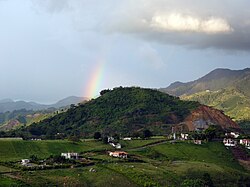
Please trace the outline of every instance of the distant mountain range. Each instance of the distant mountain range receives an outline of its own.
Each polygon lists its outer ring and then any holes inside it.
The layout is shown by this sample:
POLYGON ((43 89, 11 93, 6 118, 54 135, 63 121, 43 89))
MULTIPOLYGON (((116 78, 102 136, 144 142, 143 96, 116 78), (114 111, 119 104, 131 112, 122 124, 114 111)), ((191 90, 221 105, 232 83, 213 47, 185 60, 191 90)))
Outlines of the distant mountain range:
POLYGON ((8 99, 0 100, 0 113, 3 113, 8 111, 11 112, 17 110, 25 109, 28 110, 34 110, 34 111, 47 109, 52 108, 58 109, 64 107, 66 107, 72 104, 77 104, 82 102, 88 100, 88 98, 72 96, 71 96, 57 102, 57 103, 49 105, 39 104, 34 102, 18 101, 14 101, 10 99, 8 99))
POLYGON ((247 69, 240 70, 220 69, 216 69, 203 77, 193 81, 185 83, 180 82, 176 82, 170 85, 169 87, 160 89, 160 91, 179 97, 185 100, 197 101, 203 104, 214 107, 218 109, 222 110, 228 115, 235 120, 239 122, 241 121, 250 120, 250 68, 245 68, 247 69))

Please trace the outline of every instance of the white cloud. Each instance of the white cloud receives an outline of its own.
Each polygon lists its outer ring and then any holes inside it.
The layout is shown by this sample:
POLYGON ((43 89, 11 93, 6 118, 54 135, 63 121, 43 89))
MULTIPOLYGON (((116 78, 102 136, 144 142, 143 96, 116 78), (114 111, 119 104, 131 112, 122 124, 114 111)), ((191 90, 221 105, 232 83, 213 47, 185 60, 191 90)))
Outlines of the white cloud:
POLYGON ((158 13, 154 16, 153 15, 150 25, 153 28, 157 29, 161 31, 167 31, 188 32, 195 32, 211 34, 224 33, 228 33, 233 31, 232 27, 229 24, 225 19, 213 17, 204 19, 188 15, 184 15, 179 13, 164 14, 158 13))

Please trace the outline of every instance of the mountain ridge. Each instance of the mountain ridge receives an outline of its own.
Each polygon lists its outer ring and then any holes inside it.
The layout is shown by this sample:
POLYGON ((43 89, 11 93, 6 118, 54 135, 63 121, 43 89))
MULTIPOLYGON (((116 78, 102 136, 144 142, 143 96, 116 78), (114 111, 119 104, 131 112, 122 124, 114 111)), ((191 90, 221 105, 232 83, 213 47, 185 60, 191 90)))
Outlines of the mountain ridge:
POLYGON ((173 83, 166 88, 159 90, 167 93, 177 96, 185 100, 197 101, 205 105, 212 106, 220 110, 222 110, 228 115, 236 121, 250 120, 250 68, 246 68, 241 70, 233 70, 220 68, 214 70, 202 77, 196 80, 189 82, 185 83, 177 82, 173 83))
POLYGON ((45 105, 47 104, 41 104, 34 102, 18 101, 14 101, 10 99, 6 99, 0 100, 0 113, 9 112, 7 111, 12 112, 15 110, 19 110, 23 109, 30 110, 34 110, 34 111, 47 109, 51 108, 55 108, 58 109, 62 107, 66 107, 72 104, 77 104, 84 101, 88 100, 88 98, 84 97, 70 96, 65 98, 64 98, 53 104, 45 105))
POLYGON ((220 87, 230 86, 236 83, 234 82, 239 79, 244 78, 244 76, 250 75, 250 68, 246 68, 242 70, 234 70, 219 68, 217 68, 204 76, 196 80, 184 83, 178 81, 171 84, 166 88, 161 88, 160 90, 169 94, 177 96, 186 95, 190 95, 201 91, 208 90, 216 91, 217 90, 222 88, 220 87))

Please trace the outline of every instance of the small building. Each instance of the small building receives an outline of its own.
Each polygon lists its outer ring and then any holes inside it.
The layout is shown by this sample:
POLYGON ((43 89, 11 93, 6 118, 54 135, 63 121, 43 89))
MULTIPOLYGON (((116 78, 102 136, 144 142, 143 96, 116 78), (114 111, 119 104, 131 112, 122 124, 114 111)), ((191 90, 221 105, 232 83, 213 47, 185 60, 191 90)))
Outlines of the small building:
POLYGON ((232 147, 236 146, 237 145, 237 141, 233 139, 229 138, 224 138, 223 142, 225 146, 232 147))
POLYGON ((121 149, 121 144, 119 143, 118 142, 115 146, 116 149, 121 149))
POLYGON ((113 140, 115 139, 111 136, 108 136, 108 143, 115 141, 113 140))
POLYGON ((130 137, 126 137, 122 139, 126 141, 131 141, 133 139, 130 137))
POLYGON ((41 141, 43 139, 37 138, 32 138, 31 141, 41 141))
POLYGON ((78 159, 79 155, 78 153, 61 153, 61 156, 65 158, 66 159, 78 159))
POLYGON ((29 164, 30 162, 30 160, 28 159, 22 159, 21 162, 22 165, 25 166, 29 164))
POLYGON ((181 140, 188 140, 188 138, 189 134, 181 133, 181 140))
POLYGON ((202 144, 202 140, 194 140, 193 142, 195 143, 193 144, 200 145, 202 144))
POLYGON ((240 142, 240 144, 246 146, 248 149, 248 146, 250 150, 250 139, 241 139, 240 142))
POLYGON ((114 152, 109 152, 109 156, 110 156, 118 158, 127 158, 128 157, 128 153, 123 151, 116 151, 114 152))
POLYGON ((237 138, 241 135, 240 134, 236 132, 232 132, 228 133, 225 133, 225 135, 226 137, 237 138))
POLYGON ((110 145, 114 147, 116 149, 121 149, 121 144, 119 143, 114 144, 116 143, 110 143, 110 145))

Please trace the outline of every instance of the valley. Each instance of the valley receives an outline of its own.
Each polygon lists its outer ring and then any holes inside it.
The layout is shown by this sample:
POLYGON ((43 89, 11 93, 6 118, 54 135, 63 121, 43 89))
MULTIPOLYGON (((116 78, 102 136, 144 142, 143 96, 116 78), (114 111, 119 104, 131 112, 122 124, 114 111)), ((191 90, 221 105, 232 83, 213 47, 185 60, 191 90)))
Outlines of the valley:
POLYGON ((82 140, 79 142, 71 142, 66 140, 36 141, 10 140, 1 140, 0 149, 5 151, 0 156, 0 185, 38 186, 62 185, 71 186, 110 186, 119 184, 121 186, 188 186, 187 183, 196 184, 213 183, 214 186, 247 186, 250 180, 250 173, 241 166, 236 160, 232 159, 232 154, 230 150, 226 149, 222 143, 218 142, 208 142, 201 145, 196 145, 189 141, 178 141, 174 144, 170 141, 163 137, 153 137, 147 140, 135 140, 127 141, 121 140, 122 150, 128 153, 128 159, 114 158, 108 156, 108 151, 115 151, 112 147, 99 141, 88 139, 82 140), (44 159, 50 157, 50 155, 59 155, 63 152, 79 152, 83 159, 88 160, 93 164, 90 165, 73 167, 73 163, 68 168, 33 169, 27 171, 19 164, 22 159, 35 155, 40 159, 44 159), (166 141, 159 144, 158 141, 166 141))

